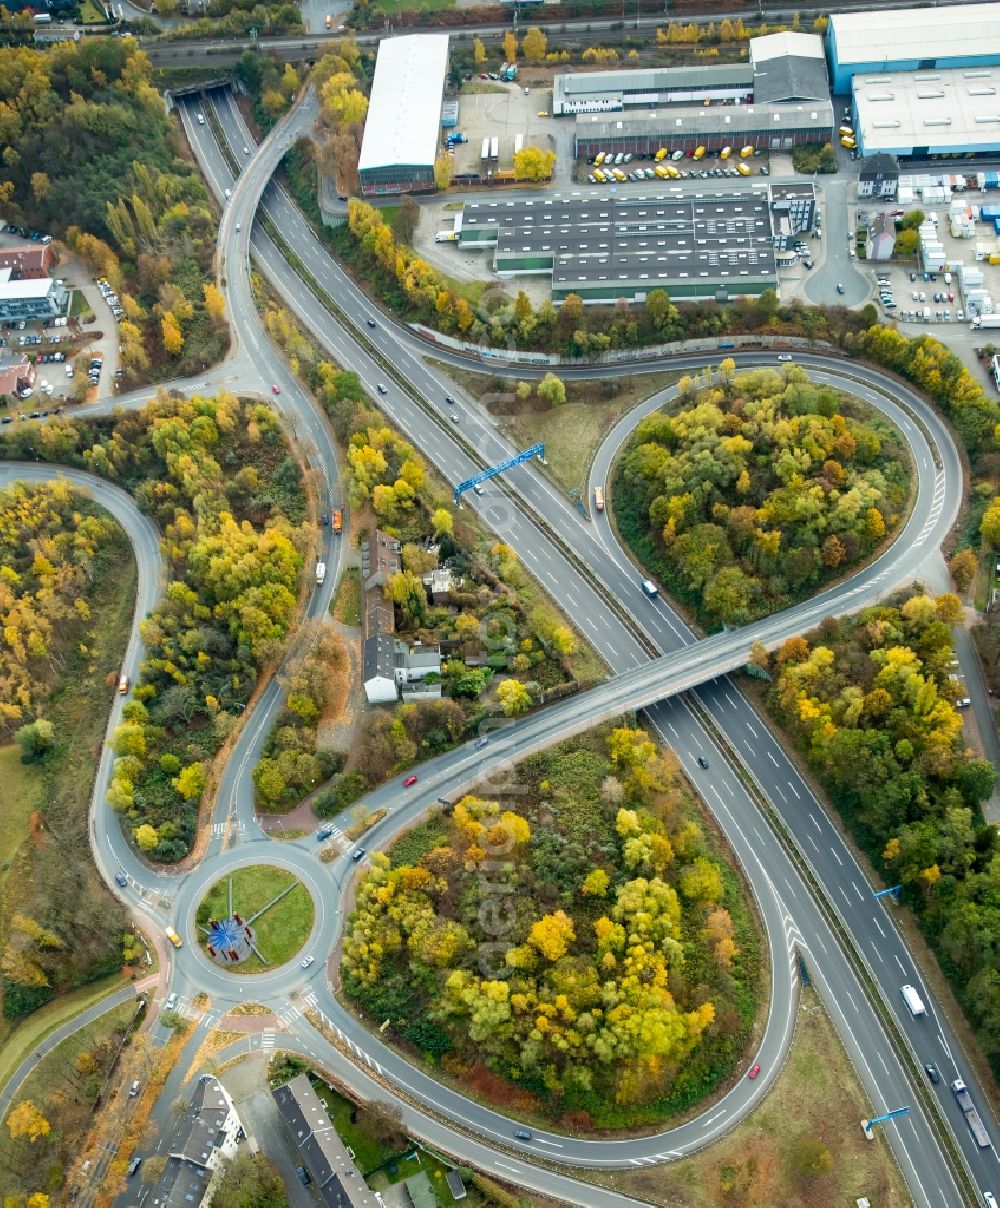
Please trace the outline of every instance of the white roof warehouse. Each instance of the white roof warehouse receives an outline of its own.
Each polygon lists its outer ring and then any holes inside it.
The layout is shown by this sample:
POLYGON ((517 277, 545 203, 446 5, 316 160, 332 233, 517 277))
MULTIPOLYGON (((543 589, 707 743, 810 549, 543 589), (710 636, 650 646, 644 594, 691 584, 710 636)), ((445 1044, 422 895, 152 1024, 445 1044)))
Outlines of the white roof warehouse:
POLYGON ((392 194, 434 188, 433 166, 439 147, 441 108, 447 69, 449 37, 444 35, 410 35, 385 39, 380 43, 359 163, 361 188, 364 195, 392 194))

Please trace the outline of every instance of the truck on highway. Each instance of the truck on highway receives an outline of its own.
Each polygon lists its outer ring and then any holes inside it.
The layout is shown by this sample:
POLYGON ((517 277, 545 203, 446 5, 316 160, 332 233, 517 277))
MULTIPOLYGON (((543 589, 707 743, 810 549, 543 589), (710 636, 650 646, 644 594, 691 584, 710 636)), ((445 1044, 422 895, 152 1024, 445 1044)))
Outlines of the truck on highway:
POLYGON ((594 486, 594 499, 595 507, 598 512, 603 512, 605 509, 605 502, 604 491, 601 486, 594 486))
POLYGON ((334 534, 341 536, 343 524, 343 516, 342 509, 338 508, 333 510, 332 517, 332 527, 334 534))
POLYGON ((986 314, 976 317, 971 324, 971 330, 992 329, 996 329, 1000 328, 1000 314, 994 313, 992 314, 986 314))
POLYGON ((318 561, 316 567, 316 581, 317 585, 321 585, 325 582, 326 568, 325 562, 318 561))
POLYGON ((173 945, 176 948, 182 948, 182 941, 176 931, 170 926, 165 927, 165 933, 168 939, 173 945))
POLYGON ((957 1079, 951 1083, 951 1088, 965 1117, 969 1128, 979 1148, 989 1148, 991 1143, 990 1139, 966 1086, 962 1079, 957 1079))

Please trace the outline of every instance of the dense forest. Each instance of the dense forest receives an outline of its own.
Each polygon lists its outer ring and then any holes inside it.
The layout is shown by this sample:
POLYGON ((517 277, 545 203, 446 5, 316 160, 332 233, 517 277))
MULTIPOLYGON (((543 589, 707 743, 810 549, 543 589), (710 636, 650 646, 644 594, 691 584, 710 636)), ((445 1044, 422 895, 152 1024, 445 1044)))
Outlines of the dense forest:
MULTIPOLYGON (((33 485, 18 483, 0 491, 0 739, 29 724, 38 735, 37 719, 44 718, 45 703, 66 662, 67 653, 85 631, 91 614, 88 600, 98 565, 104 565, 103 555, 120 531, 109 515, 97 513, 90 501, 64 483, 33 485)), ((21 739, 22 747, 32 757, 46 747, 43 738, 21 739)))
POLYGON ((467 796, 398 841, 387 855, 378 854, 360 886, 342 961, 345 989, 373 1019, 390 1019, 399 1037, 451 1075, 464 1079, 497 1106, 558 1117, 567 1125, 612 1127, 660 1119, 699 1100, 729 1074, 749 1038, 759 994, 760 950, 738 879, 720 857, 670 756, 661 752, 642 730, 621 728, 596 731, 518 764, 510 802, 467 796))
POLYGON ((212 282, 217 224, 204 184, 193 165, 181 156, 182 144, 151 81, 151 63, 132 39, 90 38, 41 51, 25 48, 0 48, 0 210, 8 220, 46 231, 64 240, 95 274, 106 276, 118 291, 125 314, 119 328, 123 367, 130 381, 137 382, 196 371, 219 359, 228 344, 223 299, 212 282))
POLYGON ((112 740, 117 758, 109 797, 150 859, 166 861, 181 859, 191 847, 209 761, 229 734, 252 693, 261 666, 277 657, 292 616, 302 561, 304 502, 300 470, 289 450, 274 412, 268 406, 221 394, 213 398, 162 396, 142 409, 95 421, 67 420, 16 429, 0 447, 2 456, 33 456, 82 466, 127 488, 160 528, 168 582, 164 599, 142 625, 147 651, 141 675, 112 740))
POLYGON ((649 416, 637 426, 627 452, 620 461, 613 492, 615 511, 622 532, 646 564, 708 624, 741 625, 789 605, 869 555, 897 524, 907 501, 907 476, 896 434, 875 415, 863 421, 852 414, 849 401, 831 386, 813 384, 801 367, 736 374, 732 360, 725 360, 712 383, 698 387, 684 378, 677 409, 649 416))
POLYGON ((1000 967, 995 940, 1000 931, 1000 861, 994 829, 984 825, 979 806, 992 792, 997 773, 989 761, 973 757, 965 744, 960 714, 953 705, 963 690, 955 675, 949 626, 962 622, 961 606, 955 597, 918 595, 865 610, 856 617, 827 621, 817 632, 788 640, 768 663, 775 676, 769 706, 795 740, 872 860, 885 870, 890 883, 902 882, 903 896, 941 960, 995 1070, 1000 1071, 1000 967))
POLYGON ((106 891, 89 857, 87 806, 95 761, 90 745, 103 729, 113 690, 107 680, 107 651, 102 655, 97 631, 116 620, 104 610, 131 606, 131 554, 123 533, 105 513, 63 482, 49 485, 18 484, 0 491, 0 744, 15 736, 23 762, 36 765, 40 776, 37 808, 26 817, 25 802, 8 798, 9 784, 0 783, 6 852, 0 888, 0 942, 4 1017, 15 1020, 66 988, 121 967, 125 913, 106 891), (80 708, 95 714, 90 728, 75 725, 80 708))

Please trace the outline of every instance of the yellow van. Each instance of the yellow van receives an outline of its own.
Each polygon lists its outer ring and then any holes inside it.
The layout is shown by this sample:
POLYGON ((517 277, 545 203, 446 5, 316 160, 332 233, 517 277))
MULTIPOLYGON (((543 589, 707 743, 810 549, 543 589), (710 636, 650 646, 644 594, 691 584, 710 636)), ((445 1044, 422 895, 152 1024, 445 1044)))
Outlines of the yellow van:
POLYGON ((606 179, 605 173, 599 168, 595 167, 593 174, 599 182, 604 183, 606 179))
POLYGON ((659 162, 666 158, 668 153, 668 149, 662 146, 656 153, 654 158, 655 162, 659 162))
POLYGON ((695 149, 692 159, 695 161, 697 161, 704 157, 706 153, 706 149, 704 146, 700 146, 695 149))
POLYGON ((620 182, 626 181, 627 177, 625 172, 618 168, 613 168, 613 175, 616 180, 620 182))
POLYGON ((842 146, 848 149, 852 149, 856 146, 854 138, 849 137, 844 137, 839 140, 842 146))
POLYGON ((727 160, 730 156, 732 152, 732 148, 729 146, 725 146, 720 153, 720 159, 727 160))
POLYGON ((671 179, 681 179, 681 174, 679 170, 671 164, 666 166, 666 172, 671 179))
POLYGON ((754 146, 745 146, 741 149, 740 154, 741 158, 745 159, 751 157, 754 153, 754 146))
POLYGON ((165 929, 165 934, 175 948, 182 948, 182 942, 176 931, 172 927, 168 926, 165 929))
POLYGON ((606 153, 601 152, 596 155, 594 162, 595 167, 599 166, 604 163, 606 157, 606 153))
POLYGON ((751 168, 745 163, 741 162, 737 165, 737 169, 740 174, 744 176, 749 176, 751 173, 751 168))
POLYGON ((846 126, 841 126, 839 129, 839 135, 842 137, 854 138, 854 133, 853 128, 846 126))

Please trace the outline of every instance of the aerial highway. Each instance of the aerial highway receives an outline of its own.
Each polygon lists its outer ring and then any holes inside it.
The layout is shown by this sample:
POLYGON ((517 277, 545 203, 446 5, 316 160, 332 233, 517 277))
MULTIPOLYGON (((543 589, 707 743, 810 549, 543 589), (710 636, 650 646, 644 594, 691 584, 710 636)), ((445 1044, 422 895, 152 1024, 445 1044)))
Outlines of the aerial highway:
MULTIPOLYGON (((102 761, 93 801, 95 858, 107 878, 126 872, 125 900, 160 927, 168 918, 190 942, 194 910, 202 892, 230 866, 263 859, 295 869, 318 900, 310 949, 321 959, 307 972, 296 961, 254 980, 254 994, 276 1005, 298 1042, 310 1045, 356 1088, 371 1095, 371 1071, 378 1072, 381 1099, 398 1087, 414 1129, 454 1153, 525 1187, 580 1203, 627 1203, 532 1162, 531 1157, 564 1167, 626 1167, 673 1158, 708 1143, 748 1111, 775 1075, 789 1040, 796 999, 795 950, 802 951, 876 1110, 911 1105, 911 1113, 885 1130, 917 1204, 952 1205, 963 1200, 933 1130, 891 1045, 822 910, 748 793, 734 755, 750 769, 849 927, 919 1060, 933 1060, 971 1085, 994 1137, 1000 1134, 947 1023, 936 1014, 918 1029, 901 1009, 898 986, 921 979, 883 906, 792 763, 725 674, 742 665, 755 638, 772 646, 827 617, 856 609, 928 570, 961 498, 961 466, 950 438, 937 416, 918 397, 861 366, 806 354, 797 360, 878 406, 897 423, 911 447, 919 491, 903 533, 879 559, 847 581, 795 608, 744 629, 698 641, 663 600, 649 601, 638 588, 639 574, 608 527, 583 520, 532 467, 521 467, 473 503, 601 651, 614 677, 605 684, 493 733, 485 752, 462 747, 420 767, 420 789, 403 794, 396 779, 369 796, 390 813, 364 840, 381 848, 424 811, 503 769, 524 754, 632 708, 644 708, 724 828, 754 890, 767 931, 771 965, 771 1011, 759 1054, 765 1076, 755 1084, 742 1080, 701 1116, 660 1136, 594 1142, 546 1131, 518 1143, 513 1121, 470 1102, 406 1063, 339 1004, 328 984, 325 957, 333 952, 344 922, 340 907, 356 870, 346 851, 329 866, 317 862, 317 841, 277 845, 267 842, 254 818, 250 773, 281 696, 274 682, 261 693, 227 765, 212 817, 213 840, 201 865, 182 876, 146 867, 124 839, 104 800, 108 767, 102 761), (357 1059, 349 1063, 301 1020, 305 1007, 321 1012, 357 1059), (723 752, 697 715, 697 701, 727 742, 723 752)), ((181 115, 211 185, 225 205, 219 243, 220 274, 234 334, 234 359, 206 380, 237 376, 239 388, 267 392, 306 447, 325 507, 340 497, 333 446, 325 423, 263 331, 248 284, 251 253, 289 306, 333 357, 359 372, 372 394, 390 362, 401 374, 379 403, 450 481, 459 481, 509 448, 486 413, 427 364, 417 338, 376 311, 338 269, 270 178, 286 147, 311 120, 310 94, 258 150, 222 98, 216 113, 243 169, 235 179, 208 126, 197 124, 184 104, 181 115), (262 197, 280 232, 350 318, 346 325, 306 288, 255 218, 262 197), (460 423, 452 428, 439 414, 447 390, 459 397, 460 423)), ((197 990, 208 991, 214 1012, 239 999, 239 987, 189 943, 176 954, 172 985, 189 1005, 197 990)), ((113 499, 136 549, 144 593, 137 616, 154 601, 159 575, 155 541, 126 497, 113 499)), ((949 1093, 938 1100, 981 1189, 996 1183, 996 1152, 975 1150, 949 1093)), ((336 581, 337 553, 326 534, 327 582, 309 598, 309 616, 323 615, 336 581)), ((602 478, 625 429, 615 429, 597 455, 594 473, 602 478)), ((3 466, 6 478, 55 475, 53 467, 3 466)), ((702 368, 713 358, 674 358, 671 368, 702 368)), ((135 630, 125 664, 137 668, 142 650, 135 630)), ((737 357, 741 364, 774 363, 767 353, 737 357)), ((115 489, 89 479, 94 493, 115 489)))
MULTIPOLYGON (((898 545, 907 548, 911 575, 917 576, 930 559, 934 559, 938 544, 952 521, 958 497, 957 488, 948 486, 958 482, 958 456, 939 417, 911 392, 891 384, 888 390, 883 375, 861 366, 851 366, 846 377, 853 379, 849 387, 878 406, 883 406, 905 434, 913 449, 915 465, 921 482, 926 488, 927 512, 915 512, 898 545), (929 448, 921 438, 921 427, 931 431, 934 449, 929 448), (908 410, 904 412, 885 394, 890 394, 904 402, 908 410), (886 393, 880 395, 872 393, 875 387, 886 393), (912 417, 919 417, 919 424, 912 417)), ((390 355, 395 364, 405 365, 407 378, 428 397, 441 399, 450 387, 450 383, 437 381, 424 366, 424 377, 420 378, 420 366, 402 359, 401 346, 412 350, 415 342, 410 332, 402 332, 383 318, 359 292, 325 252, 285 196, 271 186, 264 196, 264 209, 303 262, 310 266, 310 270, 323 281, 328 290, 332 283, 339 305, 344 309, 353 306, 358 321, 365 315, 365 323, 377 313, 376 337, 397 338, 397 346, 390 355), (432 381, 425 387, 429 375, 432 381)), ((768 751, 769 760, 779 771, 770 795, 775 806, 785 815, 790 814, 792 823, 820 826, 818 819, 827 821, 806 786, 799 783, 796 774, 777 744, 773 743, 774 751, 768 751), (805 811, 796 811, 795 805, 803 789, 808 795, 810 808, 805 811)), ((865 903, 870 917, 866 919, 867 929, 871 936, 871 961, 881 970, 885 959, 890 961, 889 969, 885 969, 886 997, 897 1005, 896 967, 911 969, 905 949, 890 922, 887 928, 883 908, 869 901, 865 903), (889 934, 894 952, 886 952, 883 944, 889 934)), ((844 591, 840 600, 849 599, 849 606, 858 606, 906 577, 882 558, 854 579, 844 591), (873 594, 866 596, 866 588, 873 588, 873 594)), ((736 706, 738 694, 727 685, 719 685, 714 693, 706 691, 703 695, 721 711, 727 707, 743 716, 746 722, 742 738, 749 752, 755 747, 755 722, 766 731, 760 719, 751 720, 744 701, 736 706)), ((248 147, 249 132, 240 120, 237 108, 227 98, 217 98, 214 102, 217 116, 237 158, 244 145, 248 147)), ((829 842, 834 854, 827 857, 831 895, 837 900, 832 888, 842 876, 844 855, 836 849, 843 848, 831 826, 825 824, 831 835, 800 835, 802 850, 812 858, 817 838, 829 842)), ((625 567, 623 584, 615 581, 615 591, 620 585, 630 589, 629 608, 650 608, 650 604, 638 591, 635 571, 621 555, 616 558, 618 571, 625 567)), ((330 315, 324 320, 314 298, 308 298, 299 313, 312 331, 328 336, 331 330, 330 315)), ((679 639, 682 628, 677 618, 667 615, 661 630, 661 649, 671 649, 679 639)), ((419 446, 424 447, 421 431, 426 435, 426 415, 412 416, 408 426, 402 413, 395 417, 419 446)), ((579 551, 580 518, 559 500, 559 509, 577 531, 570 537, 579 551)), ((528 466, 511 475, 519 476, 518 484, 525 499, 536 502, 523 487, 524 479, 537 485, 537 477, 528 466)), ((945 1028, 935 1040, 936 1045, 940 1039, 941 1049, 934 1052, 934 1057, 958 1048, 945 1028)), ((496 451, 484 451, 487 461, 497 460, 511 451, 501 441, 496 451)), ((300 296, 288 277, 280 277, 284 297, 290 298, 290 289, 297 302, 300 296)), ((360 350, 355 348, 353 358, 344 363, 361 369, 363 378, 366 358, 357 356, 360 350)), ((821 366, 826 359, 801 356, 802 364, 821 366)), ((217 157, 214 162, 215 169, 225 180, 226 168, 222 158, 217 157)), ((542 481, 543 506, 551 504, 551 495, 542 481)), ((275 271, 280 272, 280 267, 269 258, 267 265, 269 276, 275 271)), ((472 423, 482 422, 482 414, 470 408, 472 423)), ((853 892, 860 895, 859 882, 864 885, 864 878, 858 872, 853 892)), ((450 477, 457 482, 466 473, 464 465, 450 477)), ((611 578, 605 566, 599 571, 606 586, 611 578)), ((955 1109, 950 1097, 943 1097, 944 1110, 955 1109)), ((679 740, 664 731, 664 737, 679 749, 679 740)), ((647 632, 656 632, 656 622, 648 626, 644 616, 643 625, 647 632)), ((488 510, 485 516, 491 524, 503 517, 490 515, 488 510)), ((597 455, 598 475, 603 474, 600 465, 602 452, 597 455)), ((477 427, 477 448, 484 449, 477 427)), ((684 361, 675 360, 670 363, 677 367, 684 367, 684 361)), ((546 521, 552 525, 554 513, 546 514, 546 521)), ((837 371, 844 385, 844 372, 841 366, 837 371)), ((370 367, 377 380, 378 365, 370 367)), ((606 367, 604 372, 617 372, 616 367, 606 367)), ((851 889, 837 884, 840 893, 851 889)), ((733 719, 727 719, 727 728, 734 725, 733 719)), ((441 357, 441 349, 435 349, 435 356, 441 357)), ((237 185, 234 201, 240 198, 237 185)), ((663 400, 655 400, 648 406, 654 406, 663 400)), ((970 1152, 974 1161, 979 1152, 970 1152)), ((394 397, 396 391, 390 390, 390 397, 394 397)), ((442 462, 435 457, 436 463, 440 467, 442 462)), ((964 1140, 964 1131, 958 1134, 964 1140)), ((960 1118, 954 1121, 960 1126, 960 1118)))

